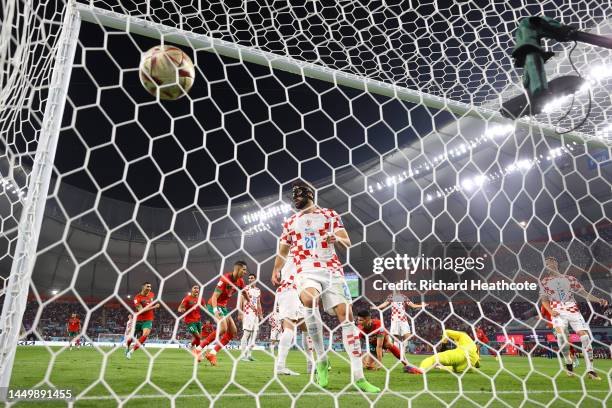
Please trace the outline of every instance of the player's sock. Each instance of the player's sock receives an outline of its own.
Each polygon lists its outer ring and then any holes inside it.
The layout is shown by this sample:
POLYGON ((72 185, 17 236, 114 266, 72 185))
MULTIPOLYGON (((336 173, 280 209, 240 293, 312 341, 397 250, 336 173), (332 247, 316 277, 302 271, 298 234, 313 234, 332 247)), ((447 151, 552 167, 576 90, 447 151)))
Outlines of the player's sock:
POLYGON ((556 337, 557 337, 557 342, 559 349, 559 351, 562 355, 566 364, 571 363, 569 359, 569 343, 565 337, 562 333, 558 333, 556 337))
POLYGON ((353 322, 343 322, 341 328, 344 347, 348 354, 351 362, 351 372, 352 372, 354 381, 358 381, 364 378, 361 356, 361 349, 359 337, 357 334, 357 330, 353 322))
POLYGON ((293 330, 284 329, 279 341, 278 349, 278 353, 276 365, 278 369, 283 369, 286 365, 286 360, 288 353, 293 341, 293 337, 294 333, 293 330))
POLYGON ((582 351, 586 366, 586 372, 593 371, 593 353, 590 336, 588 335, 584 335, 580 337, 582 347, 582 351))
POLYGON ((133 341, 133 339, 131 336, 130 338, 128 338, 127 343, 127 347, 129 350, 133 341))
POLYGON ((400 349, 396 346, 398 345, 393 344, 388 350, 403 364, 406 365, 407 363, 401 354, 402 354, 400 349))
POLYGON ((216 339, 217 332, 215 331, 217 330, 213 330, 207 337, 207 338, 203 340, 200 344, 200 348, 204 348, 216 339))
POLYGON ((275 345, 271 343, 270 346, 270 351, 272 355, 274 355, 275 345))
POLYGON ((323 334, 322 323, 320 315, 318 312, 318 308, 305 308, 305 322, 307 327, 308 333, 312 340, 314 348, 317 354, 317 361, 326 361, 327 357, 325 351, 325 347, 323 341, 323 334))
POLYGON ((313 362, 314 362, 313 349, 313 343, 312 338, 307 334, 309 333, 306 332, 302 333, 302 346, 307 355, 308 361, 313 362))
POLYGON ((195 348, 199 346, 201 341, 200 337, 193 337, 191 344, 192 348, 195 348))
POLYGON ((139 338, 138 343, 135 344, 133 351, 136 351, 140 346, 144 344, 147 339, 147 336, 143 335, 139 338))
POLYGON ((240 344, 240 350, 243 357, 247 357, 247 353, 248 353, 247 349, 249 341, 251 331, 247 330, 244 330, 243 336, 242 336, 240 344))
POLYGON ((215 345, 214 350, 215 354, 226 345, 230 342, 233 337, 233 335, 228 332, 222 336, 222 337, 219 342, 215 345))

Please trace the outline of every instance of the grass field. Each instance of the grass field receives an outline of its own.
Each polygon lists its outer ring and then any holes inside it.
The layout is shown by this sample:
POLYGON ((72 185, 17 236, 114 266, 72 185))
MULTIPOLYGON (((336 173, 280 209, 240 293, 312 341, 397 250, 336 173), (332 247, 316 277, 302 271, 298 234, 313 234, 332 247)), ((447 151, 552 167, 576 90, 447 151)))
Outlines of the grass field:
MULTIPOLYGON (((225 353, 219 354, 219 367, 211 367, 205 360, 198 366, 187 351, 175 349, 148 349, 151 358, 144 351, 135 353, 132 360, 126 360, 121 349, 106 349, 106 355, 93 349, 65 350, 54 349, 55 357, 48 349, 41 347, 18 347, 11 383, 13 388, 30 388, 45 378, 58 388, 71 389, 74 395, 84 392, 74 405, 78 407, 115 407, 118 403, 110 390, 122 399, 130 397, 125 407, 169 407, 173 396, 178 407, 201 407, 211 405, 218 407, 289 407, 293 396, 296 407, 321 408, 334 406, 334 395, 341 407, 363 407, 374 401, 376 407, 432 407, 502 406, 605 407, 612 407, 611 382, 612 360, 599 360, 595 362, 603 381, 596 382, 583 378, 584 362, 577 370, 579 378, 569 378, 561 372, 557 361, 541 358, 528 359, 519 357, 503 357, 503 366, 491 357, 484 357, 480 372, 464 374, 461 378, 449 373, 436 371, 423 376, 404 374, 399 365, 389 371, 365 372, 369 382, 387 389, 380 395, 363 395, 349 384, 350 374, 348 363, 337 356, 333 355, 329 389, 325 391, 308 382, 304 357, 299 351, 291 351, 287 366, 303 375, 296 377, 285 377, 275 380, 272 375, 273 359, 264 352, 254 352, 255 362, 240 362, 232 365, 232 357, 225 353)), ((67 406, 65 402, 22 402, 15 406, 67 406)), ((397 362, 392 356, 387 355, 384 362, 389 368, 397 362)), ((411 361, 418 364, 423 357, 409 356, 411 361)))

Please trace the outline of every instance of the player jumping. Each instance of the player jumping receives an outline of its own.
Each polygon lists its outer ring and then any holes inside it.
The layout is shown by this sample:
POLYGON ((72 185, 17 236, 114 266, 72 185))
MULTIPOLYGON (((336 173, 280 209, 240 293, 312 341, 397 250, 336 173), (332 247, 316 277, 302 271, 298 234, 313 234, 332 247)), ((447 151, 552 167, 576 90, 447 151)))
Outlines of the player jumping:
POLYGON ((292 193, 293 203, 298 212, 285 221, 273 270, 273 283, 280 285, 280 273, 289 255, 297 267, 295 282, 302 302, 305 307, 305 320, 308 332, 311 337, 318 357, 316 375, 318 385, 325 389, 329 383, 328 359, 323 341, 322 321, 318 309, 319 300, 321 300, 325 311, 333 315, 337 315, 341 326, 344 347, 350 357, 352 377, 355 385, 364 392, 378 393, 381 389, 369 383, 364 377, 359 336, 352 313, 350 293, 344 277, 342 265, 335 251, 335 243, 349 249, 351 242, 339 216, 334 210, 314 206, 314 190, 304 182, 298 182, 293 185, 292 193))
POLYGON ((450 340, 457 346, 455 349, 439 352, 423 360, 420 365, 421 370, 427 370, 432 367, 443 369, 454 372, 460 373, 471 367, 476 368, 480 368, 480 358, 476 344, 468 334, 460 331, 448 330, 444 330, 441 342, 442 349, 446 346, 450 340))
POLYGON ((198 348, 201 342, 202 331, 202 327, 200 311, 200 305, 204 305, 203 301, 199 296, 200 292, 200 288, 198 285, 194 285, 191 289, 190 294, 184 297, 178 308, 178 312, 182 314, 187 312, 184 317, 184 321, 186 325, 186 330, 192 337, 191 348, 192 354, 196 357, 198 361, 201 361, 201 353, 198 348))
POLYGON ((602 380, 594 370, 593 363, 593 353, 589 328, 580 312, 579 307, 574 298, 575 293, 589 301, 599 302, 604 308, 608 303, 605 299, 601 299, 588 293, 575 277, 561 274, 558 268, 558 261, 553 257, 546 257, 545 262, 546 274, 540 283, 541 290, 542 306, 550 313, 560 353, 564 356, 568 376, 573 376, 573 365, 568 356, 569 341, 566 335, 566 330, 568 323, 580 338, 581 342, 581 350, 583 354, 588 377, 594 380, 602 380))
POLYGON ((407 306, 415 309, 418 308, 423 308, 428 305, 425 303, 415 304, 403 294, 394 291, 383 303, 373 309, 384 311, 391 304, 391 325, 390 334, 394 337, 399 340, 399 346, 401 354, 401 359, 403 359, 405 355, 405 350, 407 342, 412 336, 411 325, 405 307, 407 306))
POLYGON ((144 282, 141 289, 141 292, 135 296, 133 302, 136 309, 136 322, 134 332, 135 336, 141 335, 132 349, 131 346, 133 339, 130 337, 127 342, 127 348, 125 353, 126 359, 131 359, 132 354, 142 345, 145 343, 151 331, 154 318, 154 310, 160 307, 159 303, 152 301, 155 297, 154 293, 151 291, 152 287, 151 283, 147 282, 144 282))
POLYGON ((254 361, 251 354, 254 345, 258 334, 259 322, 262 317, 262 309, 260 300, 261 296, 261 290, 256 287, 256 274, 250 273, 248 277, 249 284, 245 292, 248 292, 250 299, 250 303, 244 296, 240 296, 239 318, 242 322, 243 334, 240 346, 243 361, 254 361))
POLYGON ((207 303, 207 308, 210 313, 213 314, 217 323, 217 327, 200 345, 202 349, 216 339, 218 331, 220 339, 213 349, 206 352, 205 357, 213 366, 217 365, 216 353, 230 342, 237 332, 236 325, 227 308, 228 301, 237 291, 241 291, 247 302, 251 302, 248 292, 241 290, 245 288, 243 277, 247 271, 247 264, 243 261, 238 261, 234 263, 233 271, 222 275, 211 297, 207 303))
POLYGON ((72 342, 76 339, 75 345, 79 349, 81 345, 80 340, 78 337, 81 330, 81 321, 79 317, 78 317, 76 313, 72 313, 72 314, 67 323, 67 331, 69 339, 69 350, 72 350, 73 346, 72 342))
POLYGON ((363 364, 366 369, 377 370, 382 366, 383 350, 391 352, 404 366, 404 372, 412 374, 422 374, 421 370, 409 364, 401 355, 400 349, 392 342, 391 338, 384 328, 380 319, 373 319, 369 310, 365 309, 359 311, 357 319, 358 327, 360 332, 360 336, 366 340, 366 344, 369 344, 369 352, 364 357, 363 364))

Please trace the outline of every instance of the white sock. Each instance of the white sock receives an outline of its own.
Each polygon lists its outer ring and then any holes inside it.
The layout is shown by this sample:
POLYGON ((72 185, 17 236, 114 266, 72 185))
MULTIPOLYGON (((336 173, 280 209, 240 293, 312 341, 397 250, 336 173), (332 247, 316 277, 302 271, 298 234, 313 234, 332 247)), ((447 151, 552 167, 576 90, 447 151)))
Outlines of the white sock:
POLYGON ((356 326, 351 322, 345 322, 341 325, 343 344, 345 349, 349 356, 351 363, 351 370, 353 381, 356 381, 364 378, 363 367, 362 365, 360 340, 357 331, 356 326))
POLYGON ((327 359, 325 348, 323 341, 323 331, 321 317, 318 312, 318 308, 305 308, 305 322, 307 327, 308 333, 312 340, 314 349, 317 354, 317 361, 326 361, 327 359))
POLYGON ((294 332, 291 330, 285 328, 280 338, 278 349, 277 364, 277 368, 281 369, 285 368, 286 364, 286 360, 287 356, 292 344, 294 332))
POLYGON ((557 336, 557 342, 559 351, 562 355, 564 359, 565 364, 570 364, 571 362, 569 356, 569 344, 564 334, 560 333, 557 333, 556 338, 557 336))
POLYGON ((313 349, 313 344, 312 339, 308 334, 307 332, 302 332, 302 347, 307 356, 308 361, 314 362, 313 349))
POLYGON ((253 348, 254 348, 258 334, 258 330, 257 329, 253 331, 252 331, 247 348, 248 357, 251 357, 253 348))
POLYGON ((580 336, 582 347, 582 351, 586 366, 586 371, 593 371, 593 352, 591 344, 591 340, 589 335, 580 336))
POLYGON ((240 346, 241 354, 244 356, 246 356, 246 347, 247 347, 251 331, 247 330, 244 330, 243 337, 242 335, 240 346))
POLYGON ((270 350, 272 355, 274 355, 275 344, 271 343, 270 346, 270 350))

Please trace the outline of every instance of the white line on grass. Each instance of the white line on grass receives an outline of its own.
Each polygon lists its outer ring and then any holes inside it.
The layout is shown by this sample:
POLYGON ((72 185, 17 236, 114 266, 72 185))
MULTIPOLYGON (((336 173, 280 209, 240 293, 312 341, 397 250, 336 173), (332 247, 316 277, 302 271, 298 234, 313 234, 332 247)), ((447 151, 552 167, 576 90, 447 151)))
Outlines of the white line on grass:
MULTIPOLYGON (((223 397, 251 397, 255 396, 266 397, 288 397, 288 393, 274 392, 269 392, 260 394, 254 393, 250 394, 244 393, 232 393, 210 394, 212 398, 223 397)), ((583 393, 582 389, 578 390, 559 390, 555 392, 554 390, 537 390, 527 391, 528 394, 556 394, 583 393)), ((517 390, 501 391, 495 391, 495 392, 483 390, 477 391, 463 391, 462 394, 503 394, 523 394, 526 392, 517 390)), ((159 398, 168 399, 168 396, 160 394, 137 395, 130 396, 118 396, 119 399, 124 400, 128 398, 133 399, 155 399, 159 398)), ((115 398, 111 396, 86 396, 75 399, 78 400, 114 400, 115 398)), ((393 391, 388 390, 389 395, 415 395, 423 393, 424 391, 393 391)), ((207 398, 205 394, 182 394, 174 396, 170 395, 176 399, 181 398, 193 398, 200 397, 207 398)), ((305 392, 300 394, 300 397, 305 396, 330 396, 330 393, 320 392, 305 392)), ((346 391, 336 396, 353 395, 362 395, 362 393, 357 391, 346 391)), ((425 391, 426 392, 432 392, 436 394, 459 394, 459 392, 449 391, 425 391)), ((588 390, 587 393, 611 393, 612 391, 602 390, 588 390)))

